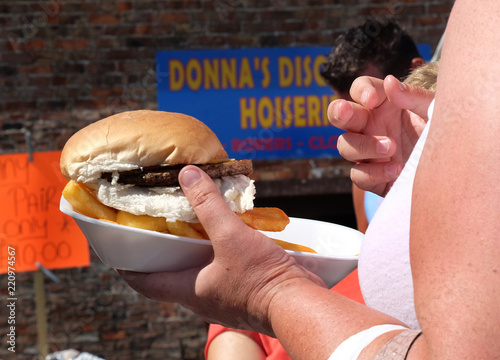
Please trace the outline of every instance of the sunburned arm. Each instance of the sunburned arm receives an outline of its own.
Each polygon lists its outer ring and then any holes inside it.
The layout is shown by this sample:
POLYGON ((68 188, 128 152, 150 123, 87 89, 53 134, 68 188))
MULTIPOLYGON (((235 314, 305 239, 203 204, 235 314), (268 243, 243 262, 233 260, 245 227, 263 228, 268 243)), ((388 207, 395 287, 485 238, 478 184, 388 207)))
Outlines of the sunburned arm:
MULTIPOLYGON (((497 359, 500 352, 500 239, 500 185, 500 154, 498 148, 500 129, 500 68, 495 65, 500 56, 498 44, 500 4, 497 0, 457 0, 450 19, 444 46, 436 95, 436 107, 425 149, 415 178, 410 240, 412 271, 414 277, 416 310, 423 332, 410 351, 408 360, 445 359, 497 359)), ((210 321, 214 320, 231 327, 251 326, 253 330, 277 336, 293 359, 326 359, 344 340, 357 333, 378 324, 400 324, 397 320, 332 292, 322 285, 318 278, 297 265, 291 257, 269 239, 245 226, 225 203, 213 182, 196 167, 188 166, 180 174, 183 190, 210 236, 214 250, 214 260, 206 266, 175 273, 144 274, 121 272, 123 277, 133 288, 152 299, 179 302, 210 321)), ((395 335, 395 330, 372 342, 361 354, 359 360, 371 360, 385 341, 395 335)))
POLYGON ((432 355, 435 359, 497 359, 500 353, 500 203, 500 153, 498 149, 500 129, 500 69, 495 62, 500 56, 498 19, 500 7, 496 0, 480 1, 457 1, 452 17, 449 22, 440 69, 434 114, 427 141, 418 170, 414 186, 411 231, 411 261, 414 278, 416 311, 432 355))
MULTIPOLYGON (((409 353, 408 359, 495 359, 500 353, 500 250, 500 185, 500 153, 498 149, 500 129, 500 69, 491 62, 500 57, 500 47, 491 45, 498 44, 500 4, 494 0, 482 1, 458 0, 449 24, 440 70, 435 109, 428 139, 418 170, 414 186, 410 241, 412 269, 414 277, 416 310, 423 332, 409 353)), ((326 359, 340 342, 357 331, 370 327, 376 322, 396 323, 383 315, 356 305, 316 287, 304 285, 300 298, 284 292, 276 296, 271 317, 274 331, 296 359, 326 359)), ((382 344, 395 334, 391 333, 373 342, 361 355, 360 359, 372 359, 382 344)))
MULTIPOLYGON (((405 325, 389 316, 369 308, 325 288, 319 287, 306 279, 297 279, 281 289, 275 296, 269 309, 270 317, 275 335, 279 338, 285 349, 292 359, 298 360, 313 359, 327 359, 335 349, 347 338, 363 330, 379 324, 386 324, 405 325)), ((398 330, 388 333, 379 340, 386 340, 381 342, 374 341, 361 355, 360 360, 371 360, 380 347, 393 336, 402 331, 398 330)))

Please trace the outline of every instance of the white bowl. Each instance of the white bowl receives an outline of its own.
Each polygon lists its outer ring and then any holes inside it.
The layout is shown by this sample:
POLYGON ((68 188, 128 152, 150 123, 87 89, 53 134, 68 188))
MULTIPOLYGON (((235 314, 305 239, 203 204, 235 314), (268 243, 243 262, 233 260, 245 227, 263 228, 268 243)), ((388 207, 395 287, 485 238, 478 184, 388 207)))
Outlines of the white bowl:
MULTIPOLYGON (((76 212, 65 199, 61 197, 60 210, 74 219, 86 237, 88 241, 102 262, 111 267, 118 269, 143 272, 181 271, 189 268, 201 266, 208 262, 213 254, 210 241, 183 237, 130 227, 91 218, 76 212)), ((332 287, 356 268, 363 235, 361 232, 344 226, 319 221, 296 218, 290 218, 290 223, 283 232, 263 232, 268 236, 313 248, 318 254, 287 250, 300 264, 322 278, 328 287, 332 287)))

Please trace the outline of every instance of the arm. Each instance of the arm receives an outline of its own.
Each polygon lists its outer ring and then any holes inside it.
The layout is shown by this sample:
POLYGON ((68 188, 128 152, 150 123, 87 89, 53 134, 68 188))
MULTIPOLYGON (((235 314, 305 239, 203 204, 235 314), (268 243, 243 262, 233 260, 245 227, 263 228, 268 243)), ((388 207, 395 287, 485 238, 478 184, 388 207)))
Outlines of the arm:
POLYGON ((499 2, 492 0, 479 2, 458 0, 448 26, 440 70, 434 115, 414 186, 411 231, 411 257, 415 288, 416 308, 424 333, 429 339, 430 352, 438 359, 494 359, 500 355, 500 267, 499 263, 500 255, 500 166, 499 138, 500 130, 500 69, 495 64, 500 55, 498 44, 499 37, 499 2))
POLYGON ((152 299, 169 302, 177 302, 194 311, 208 321, 222 324, 228 327, 249 329, 278 338, 293 359, 326 359, 339 344, 348 337, 366 328, 379 324, 403 324, 394 318, 376 311, 327 289, 323 282, 315 275, 298 265, 290 255, 264 235, 247 227, 230 209, 220 195, 219 191, 210 178, 197 167, 187 166, 180 172, 180 184, 209 235, 214 248, 214 260, 202 268, 195 268, 181 272, 144 274, 119 271, 132 288, 152 299))
POLYGON ((365 203, 364 205, 365 192, 358 187, 354 183, 352 186, 352 192, 353 204, 356 220, 357 225, 357 229, 362 232, 365 233, 368 226, 368 222, 367 217, 365 211, 365 203))
MULTIPOLYGON (((500 4, 495 1, 476 2, 472 1, 457 1, 449 25, 440 73, 433 121, 414 185, 411 230, 411 261, 415 284, 415 298, 417 314, 424 332, 410 352, 408 359, 493 359, 499 356, 500 316, 500 237, 500 188, 497 184, 500 177, 500 153, 498 149, 500 129, 500 69, 494 65, 500 54, 499 48, 491 44, 498 44, 500 4)), ((361 355, 372 360, 376 341, 361 355)), ((331 319, 336 315, 332 308, 328 314, 319 315, 331 319)), ((349 310, 354 319, 354 309, 350 305, 349 310)), ((319 294, 313 296, 312 305, 319 294)), ((337 299, 336 310, 341 305, 337 299)), ((340 334, 331 328, 331 333, 340 334)), ((276 317, 286 317, 285 313, 276 317)))
MULTIPOLYGON (((500 132, 497 104, 500 97, 500 86, 489 79, 500 79, 500 70, 488 62, 498 60, 497 33, 496 27, 500 4, 495 0, 457 0, 450 22, 442 63, 443 75, 439 80, 435 115, 428 141, 440 147, 427 146, 416 178, 411 228, 411 254, 417 312, 424 331, 410 351, 408 360, 419 359, 496 358, 500 352, 500 312, 498 299, 500 295, 500 247, 498 242, 500 210, 498 203, 500 197, 497 137, 500 132), (464 28, 463 32, 459 30, 458 21, 464 28), (456 70, 461 69, 462 81, 456 70), (476 97, 468 101, 470 93, 476 97)), ((316 276, 297 265, 290 256, 265 236, 244 226, 223 201, 212 181, 197 168, 189 166, 181 171, 179 182, 208 233, 214 248, 214 260, 204 267, 177 273, 137 274, 120 272, 132 287, 154 300, 179 302, 210 321, 217 321, 231 327, 248 328, 278 337, 293 359, 325 359, 348 337, 376 324, 401 324, 397 320, 329 291, 316 276)), ((372 359, 381 346, 399 331, 393 331, 376 339, 361 354, 360 360, 372 359)))
POLYGON ((251 336, 252 335, 249 331, 235 330, 229 330, 218 334, 211 342, 207 354, 207 360, 232 360, 236 359, 243 360, 265 360, 266 356, 263 350, 260 346, 251 336))

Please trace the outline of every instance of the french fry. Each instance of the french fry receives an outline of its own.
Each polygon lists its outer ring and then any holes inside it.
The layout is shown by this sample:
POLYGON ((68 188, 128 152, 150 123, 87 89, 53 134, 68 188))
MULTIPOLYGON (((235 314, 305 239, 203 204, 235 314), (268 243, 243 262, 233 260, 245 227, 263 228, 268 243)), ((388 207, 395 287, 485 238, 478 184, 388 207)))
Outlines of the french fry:
POLYGON ((209 237, 204 228, 202 224, 200 223, 190 223, 190 226, 199 233, 201 234, 202 238, 208 240, 209 238, 209 237))
POLYGON ((116 222, 119 224, 132 227, 155 231, 162 232, 168 232, 168 225, 166 219, 161 217, 154 217, 146 215, 137 215, 124 211, 118 211, 116 218, 116 222))
POLYGON ((256 207, 241 214, 237 214, 238 216, 245 224, 254 229, 264 231, 275 231, 273 232, 282 231, 288 225, 290 221, 288 217, 281 209, 272 207, 256 207))
MULTIPOLYGON (((266 207, 261 208, 257 207, 240 214, 237 214, 244 223, 256 230, 276 232, 281 231, 288 225, 290 221, 287 215, 280 208, 266 207)), ((273 241, 286 250, 298 251, 316 253, 314 249, 305 246, 292 243, 282 240, 272 238, 273 241)))
MULTIPOLYGON (((82 214, 93 218, 117 223, 122 225, 161 232, 167 232, 175 235, 201 239, 209 239, 201 223, 190 223, 179 221, 171 222, 167 222, 165 218, 155 217, 144 215, 135 215, 125 211, 117 211, 99 202, 93 194, 83 184, 75 182, 71 180, 65 187, 62 193, 64 197, 73 207, 77 211, 82 214)), ((255 229, 263 231, 282 231, 289 222, 288 216, 281 210, 277 208, 255 208, 242 214, 237 214, 245 224, 255 229)), ((313 249, 281 240, 273 239, 282 249, 316 253, 313 249)))
POLYGON ((299 251, 304 252, 317 253, 315 250, 306 246, 296 244, 292 243, 282 240, 272 238, 272 240, 284 249, 286 250, 299 251))
POLYGON ((62 194, 67 201, 79 212, 84 215, 97 219, 100 219, 115 222, 116 220, 116 211, 106 206, 96 199, 96 197, 82 184, 70 180, 63 190, 62 194))
POLYGON ((167 222, 168 230, 171 234, 193 238, 201 239, 205 238, 193 227, 191 223, 189 223, 181 221, 177 221, 173 222, 167 222))

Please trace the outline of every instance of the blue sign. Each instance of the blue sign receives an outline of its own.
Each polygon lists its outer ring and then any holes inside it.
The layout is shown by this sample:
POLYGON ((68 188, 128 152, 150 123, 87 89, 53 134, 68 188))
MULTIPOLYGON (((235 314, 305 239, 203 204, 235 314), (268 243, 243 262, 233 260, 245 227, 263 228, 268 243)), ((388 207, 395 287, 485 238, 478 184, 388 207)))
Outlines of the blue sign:
POLYGON ((319 72, 331 47, 308 47, 304 48, 269 48, 226 50, 172 51, 157 52, 157 84, 159 110, 184 113, 195 117, 207 124, 217 135, 231 158, 242 159, 275 159, 321 157, 338 157, 337 140, 342 131, 334 127, 328 122, 327 109, 330 102, 336 98, 333 92, 325 83, 319 72))

